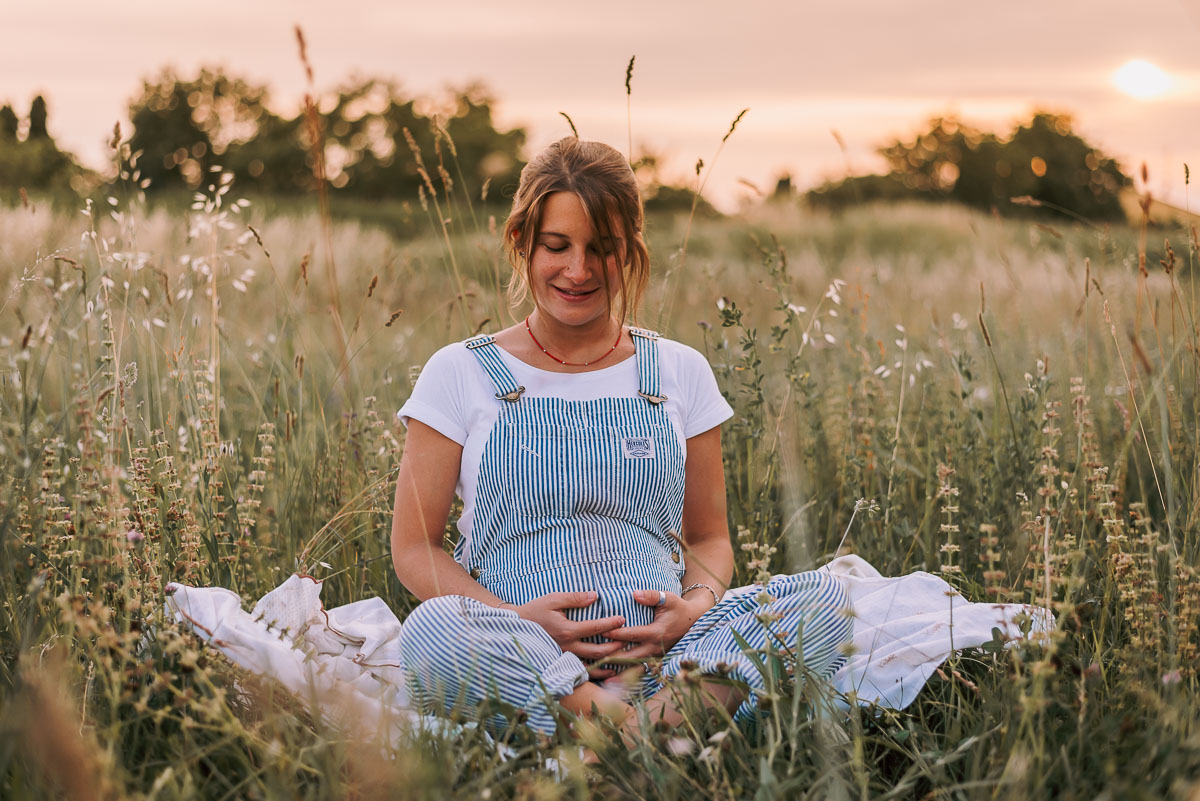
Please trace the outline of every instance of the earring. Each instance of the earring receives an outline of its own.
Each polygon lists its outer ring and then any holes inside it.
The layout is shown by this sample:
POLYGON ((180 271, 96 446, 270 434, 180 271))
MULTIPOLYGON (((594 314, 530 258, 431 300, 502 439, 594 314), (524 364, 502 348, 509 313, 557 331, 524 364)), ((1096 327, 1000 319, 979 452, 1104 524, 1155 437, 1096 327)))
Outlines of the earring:
POLYGON ((525 258, 525 253, 522 249, 518 251, 518 255, 521 259, 525 258))

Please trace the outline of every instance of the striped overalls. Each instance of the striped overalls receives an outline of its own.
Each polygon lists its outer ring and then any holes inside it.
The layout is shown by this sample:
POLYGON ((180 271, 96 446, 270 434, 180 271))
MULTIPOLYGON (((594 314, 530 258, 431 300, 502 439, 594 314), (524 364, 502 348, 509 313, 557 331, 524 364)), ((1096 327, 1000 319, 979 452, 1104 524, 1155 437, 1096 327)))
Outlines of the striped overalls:
MULTIPOLYGON (((454 556, 482 586, 513 606, 553 592, 596 591, 598 600, 589 607, 563 610, 570 619, 581 621, 622 614, 628 627, 651 624, 655 609, 633 600, 632 589, 680 592, 685 558, 677 538, 683 511, 685 447, 667 415, 660 388, 657 333, 632 328, 639 382, 638 396, 571 401, 550 397, 525 397, 490 335, 465 342, 495 386, 499 413, 481 456, 472 537, 459 540, 454 556)), ((574 654, 564 653, 538 624, 523 619, 510 608, 500 609, 463 596, 439 596, 421 603, 402 625, 401 642, 410 695, 427 712, 444 714, 455 708, 470 709, 490 697, 524 711, 528 725, 540 732, 551 733, 556 725, 548 701, 567 695, 588 679, 584 663, 574 654)), ((760 621, 759 586, 730 591, 664 656, 661 672, 644 676, 639 696, 650 697, 685 664, 703 674, 723 674, 747 683, 752 696, 736 713, 743 718, 754 711, 754 690, 763 688, 763 677, 737 644, 734 631, 757 650, 771 644, 797 651, 810 671, 828 678, 844 658, 838 647, 850 640, 852 624, 842 583, 827 574, 814 571, 774 578, 766 588, 775 599, 767 609, 777 618, 768 631, 760 621)), ((491 716, 485 723, 494 730, 506 724, 502 716, 491 716)))

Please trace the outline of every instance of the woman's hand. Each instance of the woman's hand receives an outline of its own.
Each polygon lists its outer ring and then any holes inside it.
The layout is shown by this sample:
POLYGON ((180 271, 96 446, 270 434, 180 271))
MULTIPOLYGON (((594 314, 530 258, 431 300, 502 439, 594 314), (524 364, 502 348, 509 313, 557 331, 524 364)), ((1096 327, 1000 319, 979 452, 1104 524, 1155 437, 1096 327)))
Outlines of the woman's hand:
POLYGON ((640 660, 661 657, 675 645, 709 607, 703 596, 690 602, 673 593, 665 593, 666 602, 659 607, 660 594, 657 590, 633 590, 634 601, 655 608, 655 620, 649 625, 620 628, 607 634, 608 638, 634 644, 631 649, 620 653, 621 660, 632 659, 640 660))
MULTIPOLYGON (((595 591, 579 592, 552 593, 536 598, 521 606, 510 606, 523 618, 541 626, 563 651, 572 653, 584 660, 590 662, 601 660, 618 652, 625 646, 625 642, 592 643, 582 641, 587 638, 599 635, 609 637, 625 623, 624 616, 615 616, 580 622, 570 620, 562 610, 587 607, 597 601, 598 595, 595 591)), ((588 672, 594 678, 603 678, 613 671, 593 667, 588 672)))

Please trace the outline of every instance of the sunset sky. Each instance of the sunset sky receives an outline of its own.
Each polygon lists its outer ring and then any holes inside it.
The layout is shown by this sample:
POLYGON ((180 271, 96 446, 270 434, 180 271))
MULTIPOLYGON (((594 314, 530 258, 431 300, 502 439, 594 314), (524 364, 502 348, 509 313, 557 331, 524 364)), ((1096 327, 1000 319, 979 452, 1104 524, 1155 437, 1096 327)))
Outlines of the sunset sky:
POLYGON ((876 144, 911 133, 930 115, 952 111, 974 125, 1003 132, 1035 107, 1073 112, 1079 132, 1122 162, 1129 175, 1146 161, 1153 192, 1179 205, 1200 206, 1195 186, 1185 195, 1183 164, 1200 169, 1200 0, 1012 0, 1003 4, 860 0, 820 3, 748 1, 611 0, 607 3, 481 2, 450 0, 422 3, 290 0, 219 0, 197 5, 130 0, 107 4, 62 0, 22 3, 5 0, 0 27, 0 103, 10 101, 23 118, 34 93, 44 92, 50 104, 50 133, 92 167, 103 165, 105 137, 146 78, 168 64, 190 76, 202 65, 215 65, 273 88, 273 108, 293 114, 305 87, 292 26, 303 25, 319 89, 329 89, 353 75, 390 76, 415 95, 480 79, 494 91, 500 123, 527 127, 533 149, 569 132, 558 111, 570 113, 583 135, 627 148, 624 66, 636 54, 632 104, 633 141, 671 156, 669 175, 683 180, 699 156, 708 162, 739 109, 751 109, 720 156, 706 195, 728 210, 749 193, 739 178, 767 190, 785 170, 804 188, 828 177, 877 169, 876 144), (1116 71, 1135 59, 1151 64, 1126 69, 1118 86, 1116 71))

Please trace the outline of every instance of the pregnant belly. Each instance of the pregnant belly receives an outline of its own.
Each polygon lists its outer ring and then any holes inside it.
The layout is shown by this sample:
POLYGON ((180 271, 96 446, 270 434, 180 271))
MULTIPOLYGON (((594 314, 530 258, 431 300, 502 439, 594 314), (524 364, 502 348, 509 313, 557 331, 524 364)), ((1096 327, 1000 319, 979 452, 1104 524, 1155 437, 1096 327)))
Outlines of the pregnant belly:
MULTIPOLYGON (((610 571, 597 570, 595 565, 589 565, 586 571, 573 567, 554 569, 513 579, 488 582, 488 589, 506 602, 520 605, 551 593, 595 591, 599 596, 588 606, 564 608, 563 612, 570 620, 581 622, 619 615, 625 619, 624 626, 643 626, 653 622, 656 608, 638 603, 633 596, 633 590, 663 591, 677 594, 682 587, 673 571, 638 571, 638 575, 613 575, 610 571)), ((601 637, 592 641, 608 641, 601 637)))

